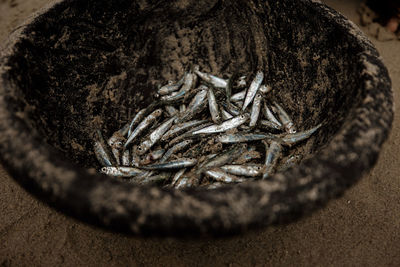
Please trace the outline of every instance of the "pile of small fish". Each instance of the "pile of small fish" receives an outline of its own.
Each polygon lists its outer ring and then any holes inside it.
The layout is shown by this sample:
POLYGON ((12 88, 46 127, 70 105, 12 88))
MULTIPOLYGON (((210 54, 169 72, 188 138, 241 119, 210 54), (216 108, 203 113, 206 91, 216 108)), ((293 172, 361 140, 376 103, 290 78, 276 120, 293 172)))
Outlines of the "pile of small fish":
POLYGON ((94 145, 94 151, 97 159, 103 167, 100 171, 108 175, 122 178, 127 181, 137 184, 157 184, 167 187, 181 188, 203 186, 209 188, 215 188, 228 183, 236 183, 258 179, 267 179, 276 171, 285 170, 301 160, 301 155, 291 155, 282 163, 282 154, 299 142, 305 140, 320 128, 321 124, 309 130, 298 132, 290 117, 278 103, 268 101, 268 95, 272 88, 263 84, 264 75, 262 71, 258 71, 247 89, 246 76, 232 75, 228 80, 200 71, 196 65, 176 82, 170 82, 158 89, 157 100, 137 113, 134 118, 121 129, 115 132, 106 142, 100 130, 96 130, 96 139, 94 145))

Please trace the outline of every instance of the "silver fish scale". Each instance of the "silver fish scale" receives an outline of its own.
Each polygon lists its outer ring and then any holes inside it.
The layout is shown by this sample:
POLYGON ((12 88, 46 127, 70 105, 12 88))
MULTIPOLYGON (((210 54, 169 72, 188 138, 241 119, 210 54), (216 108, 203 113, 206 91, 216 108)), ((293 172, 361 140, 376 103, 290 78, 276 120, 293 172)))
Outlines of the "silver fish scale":
POLYGON ((301 132, 297 132, 293 121, 280 103, 274 102, 270 98, 275 91, 270 84, 263 84, 264 72, 260 69, 251 81, 246 78, 251 76, 234 74, 227 80, 217 75, 200 71, 200 66, 194 65, 191 71, 187 71, 177 82, 167 82, 157 90, 159 98, 148 106, 140 110, 120 129, 114 132, 110 138, 105 141, 100 130, 96 130, 93 145, 95 157, 99 163, 101 173, 139 185, 154 185, 170 188, 181 189, 195 187, 214 189, 230 183, 248 182, 259 179, 268 179, 277 171, 283 171, 300 162, 303 155, 296 154, 295 147, 315 134, 322 127, 322 123, 301 132), (250 83, 249 89, 244 87, 250 83))

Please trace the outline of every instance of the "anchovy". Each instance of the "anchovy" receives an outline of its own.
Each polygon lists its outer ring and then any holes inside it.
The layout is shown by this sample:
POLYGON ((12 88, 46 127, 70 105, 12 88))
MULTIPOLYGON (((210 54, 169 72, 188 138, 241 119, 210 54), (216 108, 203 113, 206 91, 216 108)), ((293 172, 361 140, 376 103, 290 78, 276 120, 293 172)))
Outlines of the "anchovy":
POLYGON ((201 124, 203 124, 207 122, 207 120, 192 120, 194 121, 190 121, 180 124, 174 125, 170 130, 165 133, 161 139, 162 141, 166 141, 171 138, 175 137, 179 134, 186 130, 197 126, 201 124))
POLYGON ((221 108, 221 112, 222 118, 224 121, 230 119, 234 117, 222 107, 221 108))
POLYGON ((164 155, 165 151, 165 149, 158 149, 153 151, 152 151, 147 154, 146 155, 140 162, 140 165, 146 165, 151 163, 154 162, 159 159, 164 155))
POLYGON ((205 171, 205 174, 210 177, 217 181, 225 183, 237 183, 246 181, 246 179, 241 178, 231 174, 229 174, 218 168, 213 168, 213 169, 205 171))
POLYGON ((241 176, 248 176, 252 177, 261 176, 263 175, 263 166, 261 165, 225 165, 220 167, 222 170, 228 173, 241 176))
POLYGON ((257 92, 262 82, 264 77, 264 73, 262 71, 258 71, 248 90, 246 95, 244 104, 242 108, 243 112, 247 107, 250 103, 251 103, 257 92))
POLYGON ((223 103, 222 106, 227 109, 229 113, 236 116, 240 115, 241 112, 239 107, 236 106, 232 103, 231 102, 228 106, 226 103, 223 103))
POLYGON ((204 109, 206 106, 207 89, 205 88, 200 90, 192 100, 183 114, 182 114, 177 118, 176 123, 181 123, 185 121, 189 120, 204 109))
POLYGON ((159 117, 161 116, 162 112, 162 110, 161 109, 157 109, 144 119, 132 132, 125 144, 124 147, 124 149, 126 149, 134 139, 138 136, 147 128, 159 117))
POLYGON ((320 124, 315 127, 305 131, 301 132, 284 135, 285 136, 281 137, 282 141, 287 145, 291 146, 295 144, 308 138, 321 127, 322 124, 320 124))
POLYGON ((194 141, 189 139, 181 142, 175 145, 168 150, 160 160, 160 163, 166 162, 166 161, 170 156, 179 151, 183 149, 192 143, 194 141))
POLYGON ((167 131, 170 129, 176 117, 172 117, 163 123, 154 130, 148 137, 148 138, 137 147, 137 153, 138 155, 142 155, 148 151, 156 142, 158 142, 165 133, 167 131))
POLYGON ((250 147, 247 151, 243 153, 240 157, 233 161, 233 164, 238 164, 238 165, 246 163, 255 159, 260 159, 261 157, 261 153, 255 150, 255 147, 254 149, 250 149, 253 147, 250 147))
POLYGON ((261 108, 262 98, 263 98, 261 94, 259 92, 255 97, 253 103, 251 111, 250 121, 249 126, 252 128, 256 126, 259 116, 261 108))
POLYGON ((234 134, 226 134, 216 137, 216 141, 218 142, 225 143, 233 143, 248 142, 262 140, 266 139, 270 139, 270 140, 278 138, 278 137, 272 134, 264 133, 238 133, 234 134))
POLYGON ((279 130, 282 130, 282 126, 279 125, 271 121, 267 120, 260 120, 259 123, 259 125, 263 127, 263 128, 279 130))
POLYGON ((221 187, 225 185, 226 185, 226 184, 219 182, 214 182, 214 183, 206 185, 204 186, 208 189, 216 189, 221 187))
POLYGON ((201 72, 198 70, 193 71, 198 75, 201 79, 217 88, 226 88, 227 84, 228 84, 227 80, 226 80, 210 74, 201 72))
POLYGON ((230 163, 241 155, 245 150, 247 146, 246 144, 242 144, 244 145, 239 145, 234 147, 227 151, 215 157, 209 159, 202 164, 196 172, 198 174, 199 174, 210 168, 219 167, 230 163))
POLYGON ((166 95, 178 90, 182 85, 184 82, 186 74, 176 83, 174 85, 172 82, 162 87, 158 90, 158 94, 162 95, 166 95))
POLYGON ((268 143, 264 143, 266 147, 266 152, 265 167, 263 177, 262 179, 266 179, 271 176, 276 166, 278 160, 281 155, 282 148, 281 143, 276 141, 272 141, 270 145, 268 147, 268 143))
POLYGON ((215 123, 220 123, 221 121, 221 116, 219 112, 218 104, 214 93, 212 88, 209 88, 207 92, 207 96, 208 100, 209 108, 212 119, 215 123))
POLYGON ((233 102, 235 102, 244 100, 247 92, 247 90, 243 90, 243 91, 237 93, 231 96, 230 100, 233 102))
POLYGON ((120 167, 104 167, 99 170, 103 173, 111 176, 126 177, 136 176, 144 173, 144 171, 140 169, 132 167, 118 166, 120 167))
POLYGON ((97 136, 95 139, 94 148, 95 155, 97 159, 102 166, 111 166, 116 165, 116 162, 109 150, 101 133, 97 128, 96 132, 97 136))
POLYGON ((169 142, 169 146, 171 146, 176 143, 188 138, 192 138, 193 136, 193 132, 194 132, 201 129, 205 128, 213 124, 214 123, 209 122, 207 123, 206 123, 199 125, 188 131, 179 136, 176 137, 169 142))
POLYGON ((278 103, 274 102, 274 104, 276 108, 277 113, 286 131, 288 131, 288 133, 296 133, 296 129, 293 123, 293 122, 289 116, 286 112, 278 103))
POLYGON ((226 131, 230 129, 236 128, 241 125, 243 124, 249 119, 250 115, 246 113, 238 116, 226 121, 219 125, 212 125, 207 127, 203 129, 198 130, 192 133, 193 135, 202 134, 207 134, 218 133, 226 131))
POLYGON ((131 135, 132 131, 134 128, 143 118, 144 117, 147 110, 148 109, 144 108, 139 111, 132 120, 129 126, 127 134, 128 138, 131 135))
POLYGON ((134 149, 131 149, 131 161, 130 166, 139 167, 140 165, 140 159, 138 155, 137 156, 134 149))
POLYGON ((124 166, 128 166, 130 165, 130 161, 129 156, 130 156, 130 152, 129 150, 125 150, 122 155, 122 165, 124 166))
POLYGON ((116 161, 117 165, 120 165, 120 150, 123 146, 124 141, 126 140, 124 136, 125 136, 129 128, 129 124, 125 124, 124 127, 117 131, 113 133, 113 135, 109 138, 107 142, 110 147, 116 161))
POLYGON ((266 103, 264 101, 264 108, 263 110, 265 118, 274 123, 280 126, 282 126, 282 123, 276 118, 272 112, 268 107, 266 103))
POLYGON ((167 105, 166 104, 165 109, 169 116, 170 117, 174 116, 180 112, 174 107, 169 105, 167 105))
POLYGON ((184 176, 182 177, 175 183, 174 187, 178 189, 189 187, 188 183, 190 179, 190 177, 184 176))
POLYGON ((174 186, 175 186, 175 185, 183 175, 186 171, 186 169, 180 169, 179 171, 175 173, 174 177, 172 178, 171 185, 174 186))
POLYGON ((175 160, 167 162, 162 163, 158 163, 145 166, 141 167, 144 169, 149 170, 160 170, 173 169, 177 169, 189 167, 196 165, 197 161, 196 159, 187 159, 183 158, 181 159, 175 160))
POLYGON ((279 172, 284 171, 290 168, 299 163, 302 159, 302 155, 298 154, 300 155, 292 155, 287 159, 285 163, 282 164, 282 166, 280 166, 278 170, 279 172))

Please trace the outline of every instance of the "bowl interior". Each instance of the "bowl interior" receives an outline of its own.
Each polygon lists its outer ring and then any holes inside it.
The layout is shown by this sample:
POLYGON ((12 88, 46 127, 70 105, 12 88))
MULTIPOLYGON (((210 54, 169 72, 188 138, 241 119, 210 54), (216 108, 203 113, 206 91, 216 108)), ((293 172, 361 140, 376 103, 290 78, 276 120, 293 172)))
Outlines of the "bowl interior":
POLYGON ((360 63, 356 55, 361 49, 344 34, 344 30, 328 22, 302 2, 292 1, 252 1, 130 1, 74 1, 49 11, 43 19, 37 21, 26 29, 24 39, 17 44, 17 51, 10 60, 10 81, 17 83, 13 108, 45 141, 81 167, 99 167, 93 153, 93 136, 96 128, 102 129, 106 138, 130 120, 137 111, 153 101, 152 96, 158 85, 170 80, 176 80, 193 64, 198 64, 202 70, 221 76, 235 72, 245 75, 252 79, 257 70, 264 69, 266 82, 273 87, 270 97, 283 105, 291 116, 299 130, 306 130, 324 121, 324 127, 314 136, 296 148, 298 152, 310 156, 326 144, 335 134, 351 111, 361 98, 357 73, 360 63), (277 11, 283 8, 287 11, 284 17, 277 11))

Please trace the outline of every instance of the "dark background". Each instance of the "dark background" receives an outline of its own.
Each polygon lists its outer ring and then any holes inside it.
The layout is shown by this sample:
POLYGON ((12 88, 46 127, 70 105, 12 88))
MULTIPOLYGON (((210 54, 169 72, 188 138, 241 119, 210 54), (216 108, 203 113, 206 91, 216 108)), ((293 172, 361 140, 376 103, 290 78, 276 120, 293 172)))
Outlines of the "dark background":
MULTIPOLYGON (((31 265, 65 265, 69 266, 82 265, 96 266, 101 265, 163 265, 172 266, 193 265, 219 265, 237 266, 241 265, 306 266, 316 265, 321 266, 400 266, 400 119, 396 116, 391 134, 382 151, 376 167, 340 199, 331 201, 326 207, 299 221, 288 225, 269 228, 259 232, 254 232, 228 239, 207 240, 143 239, 111 233, 80 223, 57 212, 40 202, 20 188, 0 165, 0 266, 31 265)), ((8 34, 28 16, 50 1, 46 0, 0 0, 0 48, 5 44, 8 34)), ((400 41, 381 42, 371 37, 389 70, 393 85, 396 107, 400 106, 399 94, 400 86, 400 41)), ((360 1, 356 0, 325 0, 326 3, 357 23, 358 19, 356 11, 360 1)), ((396 114, 400 111, 397 107, 396 114)))

